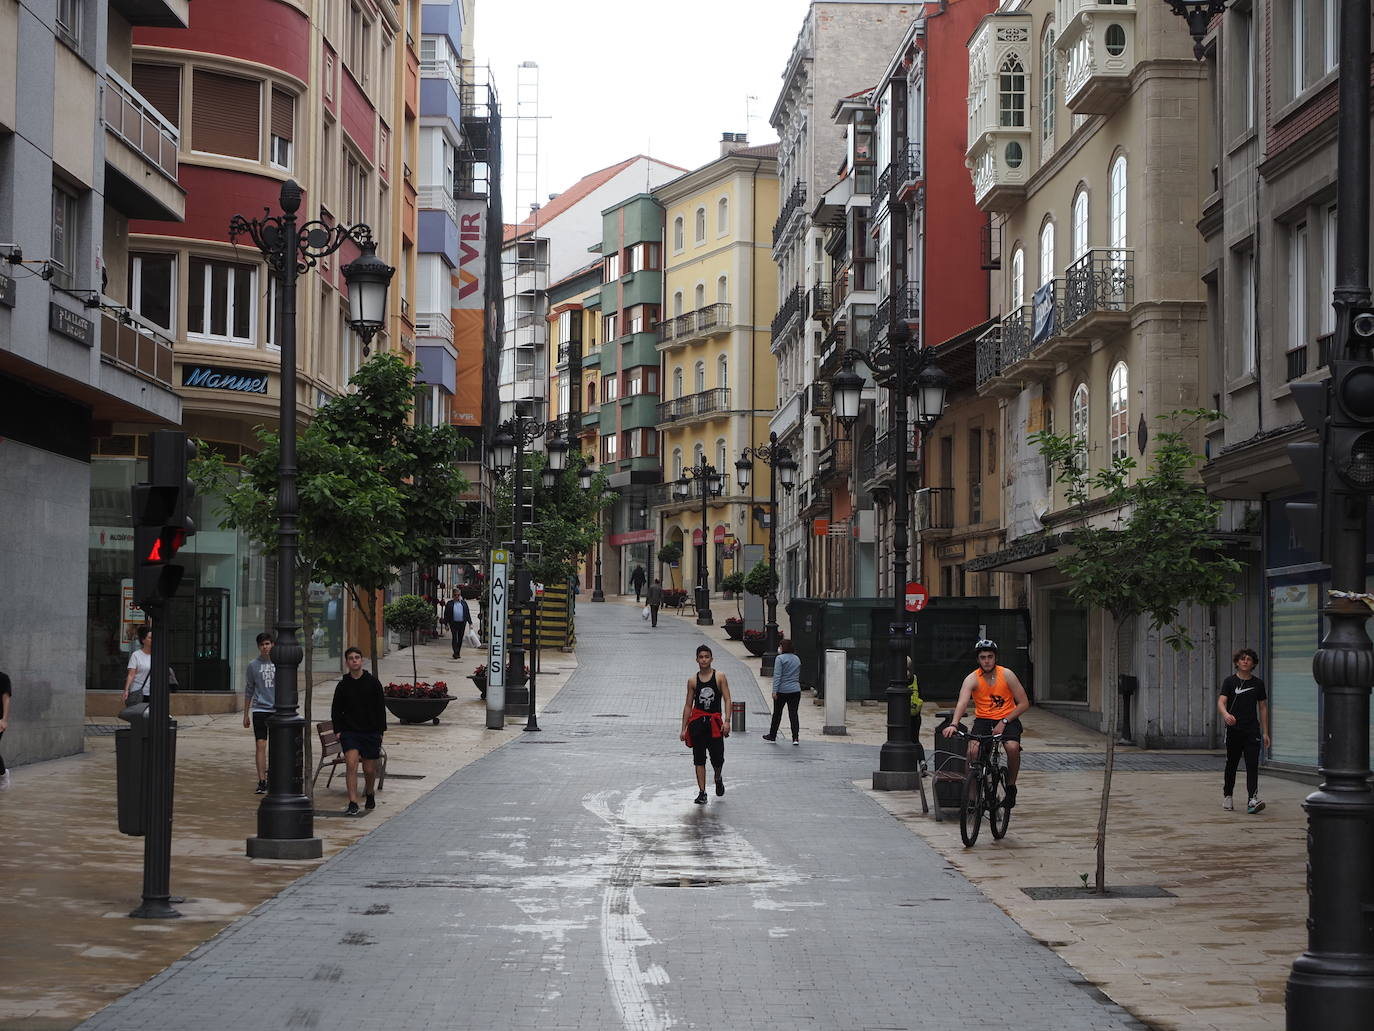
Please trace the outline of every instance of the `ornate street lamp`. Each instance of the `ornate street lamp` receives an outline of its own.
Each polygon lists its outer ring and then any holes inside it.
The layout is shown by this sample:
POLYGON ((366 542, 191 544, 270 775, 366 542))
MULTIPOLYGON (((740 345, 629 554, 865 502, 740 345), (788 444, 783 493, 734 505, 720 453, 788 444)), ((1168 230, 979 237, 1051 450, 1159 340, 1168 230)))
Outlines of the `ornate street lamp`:
POLYGON ((761 675, 771 677, 777 654, 778 630, 776 619, 777 590, 776 535, 778 504, 777 490, 780 482, 785 490, 790 491, 794 484, 797 465, 787 447, 778 443, 778 434, 770 433, 769 444, 743 448, 740 459, 735 463, 737 481, 742 489, 748 489, 751 480, 753 460, 761 461, 769 467, 769 567, 773 574, 771 587, 766 597, 765 651, 762 657, 761 675))
POLYGON ((1194 57, 1200 61, 1204 57, 1205 49, 1202 42, 1207 33, 1210 22, 1225 11, 1226 5, 1225 0, 1164 0, 1173 12, 1186 20, 1190 34, 1194 41, 1194 57))
POLYGON ((723 481, 721 473, 703 459, 698 465, 684 469, 682 477, 675 483, 675 493, 678 500, 685 501, 695 489, 700 496, 702 521, 701 528, 702 540, 698 557, 698 573, 695 597, 697 612, 696 624, 706 626, 713 625, 713 616, 710 609, 708 578, 706 563, 708 535, 708 509, 710 498, 721 496, 723 481))
POLYGON ((250 219, 235 214, 228 227, 231 242, 246 234, 259 249, 277 283, 280 312, 280 376, 278 484, 277 619, 271 657, 276 669, 276 705, 269 722, 268 791, 258 809, 257 836, 247 839, 247 853, 251 858, 308 859, 322 856, 322 841, 313 835, 313 804, 305 792, 302 760, 305 724, 298 712, 298 668, 303 658, 296 619, 296 563, 298 543, 296 302, 298 277, 350 241, 362 247, 363 255, 342 269, 349 288, 350 324, 364 339, 364 354, 384 323, 386 292, 395 270, 377 259, 369 225, 332 225, 316 219, 297 225, 297 214, 304 193, 293 179, 282 184, 279 198, 282 214, 250 219))

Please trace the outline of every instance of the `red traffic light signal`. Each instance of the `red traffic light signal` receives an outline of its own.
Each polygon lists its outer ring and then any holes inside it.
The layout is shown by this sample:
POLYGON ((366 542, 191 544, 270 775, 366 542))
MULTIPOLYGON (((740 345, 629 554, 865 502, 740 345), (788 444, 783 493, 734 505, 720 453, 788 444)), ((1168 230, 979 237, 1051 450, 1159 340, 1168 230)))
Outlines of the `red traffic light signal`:
POLYGON ((167 601, 175 594, 184 574, 184 566, 174 561, 188 537, 194 534, 195 528, 189 514, 194 498, 194 488, 186 477, 187 462, 196 455, 196 446, 180 431, 160 430, 150 434, 149 471, 151 482, 134 485, 131 492, 135 542, 135 601, 141 608, 167 601))

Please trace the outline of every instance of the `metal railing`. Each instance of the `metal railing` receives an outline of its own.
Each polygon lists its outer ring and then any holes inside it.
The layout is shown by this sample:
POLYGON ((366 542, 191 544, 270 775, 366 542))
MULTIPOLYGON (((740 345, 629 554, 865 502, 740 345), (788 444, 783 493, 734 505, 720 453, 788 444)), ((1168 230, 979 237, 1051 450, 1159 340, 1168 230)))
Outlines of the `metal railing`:
POLYGON ((661 424, 730 410, 730 389, 722 387, 708 390, 657 404, 656 423, 661 424))
POLYGON ((730 303, 719 302, 660 322, 656 327, 658 342, 663 343, 678 341, 685 341, 727 329, 731 325, 732 313, 730 303))
POLYGON ((447 79, 462 104, 464 85, 459 69, 451 62, 445 58, 436 57, 431 59, 422 59, 420 63, 420 74, 422 78, 432 78, 447 79))
POLYGON ((1002 328, 999 324, 991 327, 977 339, 975 347, 975 384, 979 386, 1000 375, 1003 367, 1002 352, 1002 328))
POLYGON ((915 183, 923 177, 920 145, 909 141, 904 147, 900 148, 892 164, 894 181, 899 190, 915 183))
POLYGON ((445 212, 456 226, 459 222, 458 209, 454 199, 444 186, 421 186, 417 192, 417 201, 420 209, 441 210, 445 212))
POLYGON ((878 177, 874 193, 875 201, 879 198, 885 198, 889 196, 893 177, 893 165, 890 163, 883 168, 878 177))
POLYGON ((830 283, 817 283, 811 287, 808 295, 809 299, 809 311, 813 316, 819 313, 828 313, 833 310, 832 303, 833 290, 830 283))
POLYGON ((874 323, 879 332, 884 332, 892 321, 918 322, 920 309, 919 289, 917 285, 908 283, 882 299, 876 308, 874 323))
POLYGON ((1065 276, 1064 324, 1068 326, 1091 314, 1101 312, 1125 312, 1134 304, 1133 251, 1126 249, 1095 249, 1089 251, 1067 268, 1065 276))
POLYGON ((415 329, 417 337, 442 338, 450 343, 454 342, 454 329, 451 319, 447 314, 439 312, 418 312, 415 319, 415 329))
POLYGON ((783 300, 771 324, 771 330, 774 337, 778 336, 791 320, 800 311, 803 295, 801 285, 796 285, 788 293, 783 300))
POLYGON ((1033 309, 1029 306, 1024 306, 1005 315, 1001 324, 1001 352, 1002 368, 1006 369, 1020 361, 1028 359, 1033 351, 1033 309))
POLYGON ((852 443, 849 439, 838 438, 831 441, 818 455, 816 478, 822 482, 828 482, 834 478, 848 474, 852 464, 852 443))
POLYGON ((579 339, 560 343, 558 347, 557 360, 559 365, 571 362, 580 362, 582 355, 582 343, 579 339))
POLYGON ((806 184, 799 179, 793 186, 784 202, 773 228, 772 241, 775 247, 786 229, 792 217, 801 206, 805 203, 807 192, 806 184))
POLYGON ((915 492, 913 510, 915 528, 919 531, 925 530, 954 529, 955 490, 951 487, 922 488, 915 492))
POLYGON ((1308 355, 1309 345, 1304 344, 1296 348, 1290 349, 1286 354, 1286 379, 1290 381, 1300 378, 1308 372, 1308 355))
POLYGON ((807 411, 813 415, 828 414, 832 409, 832 384, 822 380, 817 380, 807 385, 805 402, 807 411))
POLYGON ((168 178, 175 183, 178 177, 179 130, 164 117, 140 94, 112 69, 107 68, 104 102, 104 120, 107 127, 150 161, 168 178))

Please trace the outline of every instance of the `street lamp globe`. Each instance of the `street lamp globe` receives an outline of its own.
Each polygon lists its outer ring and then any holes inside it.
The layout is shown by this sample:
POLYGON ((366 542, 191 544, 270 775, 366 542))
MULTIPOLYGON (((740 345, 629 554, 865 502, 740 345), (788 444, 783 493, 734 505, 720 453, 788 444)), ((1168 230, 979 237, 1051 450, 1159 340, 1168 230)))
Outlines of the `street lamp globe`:
POLYGON ((507 431, 501 430, 495 436, 492 441, 491 447, 495 468, 502 470, 510 469, 514 460, 515 441, 512 435, 507 431))
POLYGON ((370 240, 363 243, 360 256, 341 270, 348 287, 349 325, 364 338, 365 348, 384 324, 387 292, 395 269, 376 257, 376 244, 370 240))
POLYGON ((847 426, 851 426, 858 418, 862 393, 865 381, 850 366, 846 366, 832 378, 833 409, 836 416, 847 426))
POLYGON ((735 464, 737 481, 742 490, 747 490, 751 482, 752 468, 752 463, 744 458, 740 458, 735 464))
POLYGON ((688 496, 690 492, 690 482, 684 477, 675 481, 673 489, 675 497, 679 500, 685 500, 688 496))
POLYGON ((579 487, 583 490, 588 490, 592 487, 593 473, 590 464, 584 464, 579 471, 578 478, 579 487))
POLYGON ((551 465, 545 465, 541 472, 541 485, 545 488, 552 488, 555 484, 557 473, 551 465))
POLYGON ((569 448, 567 441, 560 437, 554 437, 547 443, 546 448, 550 468, 555 472, 562 472, 566 467, 569 448))
POLYGON ((722 493, 723 483, 723 476, 712 467, 708 467, 709 470, 706 477, 708 489, 712 496, 718 496, 722 493))
POLYGON ((938 366, 932 363, 923 368, 917 376, 913 396, 915 418, 919 426, 927 429, 937 421, 943 412, 946 397, 950 384, 949 376, 938 366))
POLYGON ((778 463, 778 469, 779 479, 785 490, 791 490, 795 482, 795 477, 798 469, 798 465, 796 461, 790 458, 786 458, 778 463))

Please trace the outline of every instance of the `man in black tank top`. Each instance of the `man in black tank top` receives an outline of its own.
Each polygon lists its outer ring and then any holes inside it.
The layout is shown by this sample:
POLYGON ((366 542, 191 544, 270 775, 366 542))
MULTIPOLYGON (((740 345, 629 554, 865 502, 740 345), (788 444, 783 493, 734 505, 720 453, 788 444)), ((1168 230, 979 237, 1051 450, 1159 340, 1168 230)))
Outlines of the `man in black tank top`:
POLYGON ((714 769, 716 794, 721 797, 725 792, 723 777, 724 739, 730 733, 726 717, 730 710, 731 697, 726 676, 712 669, 713 651, 704 644, 697 647, 696 658, 699 669, 688 681, 680 735, 680 739, 692 748, 698 792, 694 802, 699 805, 707 803, 705 768, 708 756, 714 769))

